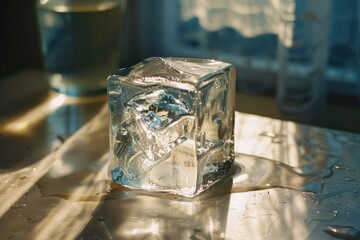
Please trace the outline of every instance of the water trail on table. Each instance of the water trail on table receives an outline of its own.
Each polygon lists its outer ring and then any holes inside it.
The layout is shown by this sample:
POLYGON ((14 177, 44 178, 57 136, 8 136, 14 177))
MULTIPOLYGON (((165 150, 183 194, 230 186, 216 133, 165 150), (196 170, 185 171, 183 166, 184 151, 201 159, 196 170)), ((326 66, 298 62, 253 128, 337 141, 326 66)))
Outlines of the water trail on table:
POLYGON ((318 165, 315 158, 311 167, 312 171, 308 171, 309 167, 308 163, 305 167, 293 167, 278 161, 268 159, 251 155, 236 153, 235 156, 235 163, 240 165, 242 170, 238 174, 233 176, 233 183, 232 192, 237 192, 266 189, 276 187, 320 193, 325 179, 326 179, 332 176, 333 172, 331 168, 339 159, 335 157, 328 160, 325 167, 318 165))

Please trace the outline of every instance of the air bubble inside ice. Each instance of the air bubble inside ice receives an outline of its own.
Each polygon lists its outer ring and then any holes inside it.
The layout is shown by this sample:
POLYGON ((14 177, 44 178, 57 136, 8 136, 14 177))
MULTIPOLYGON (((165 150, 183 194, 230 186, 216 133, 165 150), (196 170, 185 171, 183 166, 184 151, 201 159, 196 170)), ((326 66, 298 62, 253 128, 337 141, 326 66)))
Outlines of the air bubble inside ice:
POLYGON ((163 128, 167 126, 182 116, 193 114, 189 108, 187 103, 183 100, 178 99, 174 94, 167 92, 161 89, 156 91, 148 93, 141 94, 134 97, 128 101, 125 105, 127 108, 131 108, 135 110, 137 114, 145 123, 150 129, 154 130, 158 130, 163 128))

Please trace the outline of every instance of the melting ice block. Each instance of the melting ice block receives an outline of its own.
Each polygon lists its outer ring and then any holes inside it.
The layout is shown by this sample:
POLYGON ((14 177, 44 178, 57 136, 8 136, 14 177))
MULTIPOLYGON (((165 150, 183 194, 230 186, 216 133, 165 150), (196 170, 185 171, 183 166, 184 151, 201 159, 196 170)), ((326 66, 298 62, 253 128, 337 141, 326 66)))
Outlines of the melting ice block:
POLYGON ((108 94, 111 117, 110 133, 111 175, 114 181, 125 186, 153 191, 169 192, 188 197, 192 197, 205 190, 226 175, 234 160, 233 131, 234 120, 235 68, 230 64, 213 60, 174 58, 163 58, 153 57, 131 67, 122 69, 108 78, 108 94))

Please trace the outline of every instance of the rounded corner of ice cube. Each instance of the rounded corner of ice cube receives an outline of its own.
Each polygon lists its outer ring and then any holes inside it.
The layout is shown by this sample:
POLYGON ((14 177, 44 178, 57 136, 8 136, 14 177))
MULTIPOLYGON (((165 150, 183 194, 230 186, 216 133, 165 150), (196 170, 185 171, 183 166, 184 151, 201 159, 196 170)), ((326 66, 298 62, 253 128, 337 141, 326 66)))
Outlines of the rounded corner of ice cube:
POLYGON ((222 66, 221 70, 224 71, 228 71, 226 70, 230 71, 234 71, 235 73, 236 69, 235 67, 232 63, 228 62, 222 62, 222 66))
POLYGON ((118 79, 122 77, 128 76, 130 72, 134 69, 134 66, 129 66, 131 67, 126 67, 120 68, 115 72, 108 77, 108 79, 118 79))

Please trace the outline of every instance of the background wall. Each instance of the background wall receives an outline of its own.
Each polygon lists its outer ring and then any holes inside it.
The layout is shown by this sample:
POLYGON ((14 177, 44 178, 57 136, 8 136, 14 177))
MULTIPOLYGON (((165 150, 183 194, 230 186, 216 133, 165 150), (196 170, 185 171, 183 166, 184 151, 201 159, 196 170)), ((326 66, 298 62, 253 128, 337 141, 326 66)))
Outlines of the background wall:
MULTIPOLYGON (((175 10, 179 8, 178 3, 164 0, 132 0, 127 2, 127 8, 124 26, 122 61, 119 65, 128 66, 133 64, 147 57, 157 55, 166 55, 163 51, 163 45, 169 45, 169 37, 175 31, 180 31, 180 35, 186 40, 190 36, 184 34, 184 29, 189 33, 194 29, 181 27, 178 30, 165 26, 173 24, 177 16, 175 10), (173 12, 167 10, 171 8, 173 12)), ((2 32, 0 44, 0 58, 1 62, 0 67, 0 80, 27 69, 42 69, 41 54, 35 7, 35 0, 20 0, 16 1, 6 0, 0 9, 0 28, 2 32)), ((325 112, 319 120, 313 124, 318 126, 331 128, 341 130, 360 133, 360 111, 358 103, 356 99, 341 95, 333 96, 329 95, 328 101, 329 104, 325 112)), ((274 97, 274 93, 270 93, 258 95, 245 93, 238 93, 236 106, 238 111, 276 118, 281 118, 277 110, 276 102, 274 97)), ((348 5, 338 3, 334 8, 339 9, 344 8, 348 5)), ((342 89, 347 85, 335 86, 334 89, 342 89)), ((343 13, 349 12, 349 9, 342 9, 343 13)), ((354 26, 347 30, 356 29, 357 26, 354 26)), ((197 47, 194 41, 189 42, 197 47)), ((351 85, 348 89, 352 90, 354 89, 351 85)), ((337 50, 342 53, 343 49, 337 50)), ((342 63, 342 58, 338 60, 342 63)))
POLYGON ((42 68, 41 59, 40 48, 35 11, 35 0, 18 0, 16 1, 3 1, 0 10, 0 25, 2 34, 1 35, 1 51, 0 58, 1 62, 0 67, 0 80, 4 77, 15 73, 21 70, 31 68, 42 68))

